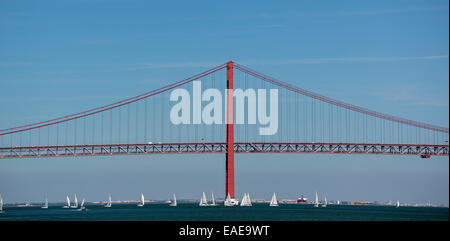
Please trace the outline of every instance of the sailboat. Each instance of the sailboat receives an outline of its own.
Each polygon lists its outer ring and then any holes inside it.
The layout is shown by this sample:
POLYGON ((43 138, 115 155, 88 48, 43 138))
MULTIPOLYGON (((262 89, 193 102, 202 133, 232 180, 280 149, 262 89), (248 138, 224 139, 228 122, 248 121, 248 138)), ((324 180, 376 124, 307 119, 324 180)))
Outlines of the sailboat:
POLYGON ((241 206, 252 206, 250 197, 248 193, 244 193, 244 195, 242 199, 240 207, 241 206))
POLYGON ((315 199, 315 203, 314 207, 319 207, 318 195, 316 191, 315 199))
POLYGON ((71 208, 78 208, 78 202, 76 194, 74 196, 74 205, 72 206, 69 207, 71 208))
POLYGON ((273 195, 269 206, 279 206, 277 200, 275 192, 273 195))
POLYGON ((177 206, 177 202, 175 192, 173 195, 173 202, 168 205, 170 206, 177 206))
POLYGON ((397 201, 396 206, 396 208, 400 207, 400 205, 399 201, 397 201))
POLYGON ((3 200, 1 194, 0 196, 0 213, 4 212, 3 211, 3 200))
POLYGON ((107 202, 106 205, 103 206, 108 208, 112 206, 111 196, 110 194, 107 202))
POLYGON ((80 208, 79 207, 78 211, 86 211, 87 210, 85 206, 84 205, 85 201, 84 197, 81 203, 80 208))
POLYGON ((142 192, 141 194, 141 198, 140 202, 137 206, 141 207, 144 206, 145 202, 144 196, 142 192))
POLYGON ((248 206, 252 206, 251 198, 250 197, 249 193, 247 193, 247 202, 248 206))
POLYGON ((200 206, 208 206, 207 200, 206 197, 205 192, 203 192, 202 195, 199 205, 200 206))
POLYGON ((48 209, 48 202, 47 198, 45 198, 45 202, 44 206, 40 207, 43 209, 48 209))
POLYGON ((230 197, 230 196, 229 192, 224 202, 224 206, 236 206, 240 203, 235 199, 230 197))
POLYGON ((65 208, 70 208, 70 199, 68 195, 66 197, 66 205, 62 207, 65 208))
POLYGON ((244 195, 241 201, 240 207, 241 206, 246 206, 247 201, 247 197, 245 192, 244 195))
POLYGON ((322 207, 326 207, 327 205, 327 200, 325 195, 324 204, 323 202, 322 207))
POLYGON ((217 206, 216 202, 215 201, 214 195, 212 192, 211 196, 212 194, 212 204, 209 205, 211 206, 217 206))

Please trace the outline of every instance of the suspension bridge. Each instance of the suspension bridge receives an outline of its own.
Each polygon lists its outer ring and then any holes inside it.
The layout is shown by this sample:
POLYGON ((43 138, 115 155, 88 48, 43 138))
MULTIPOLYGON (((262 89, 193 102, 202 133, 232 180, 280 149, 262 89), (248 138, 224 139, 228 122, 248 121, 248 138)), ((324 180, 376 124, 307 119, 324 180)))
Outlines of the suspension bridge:
MULTIPOLYGON (((74 114, 35 123, 0 130, 0 159, 12 158, 67 157, 157 154, 222 153, 226 154, 226 184, 225 193, 234 198, 234 153, 303 153, 401 155, 413 155, 425 158, 449 155, 448 136, 448 128, 406 119, 364 108, 327 97, 278 80, 231 61, 188 78, 137 96, 74 114), (174 124, 169 121, 170 106, 174 104, 170 100, 170 91, 179 88, 191 89, 194 81, 200 81, 204 89, 228 90, 224 101, 226 121, 209 125, 204 123, 174 124), (277 89, 279 98, 278 103, 278 132, 273 135, 260 135, 257 124, 242 123, 236 124, 234 118, 236 111, 233 90, 246 90, 250 88, 257 89, 277 89)), ((205 105, 208 101, 203 100, 200 105, 205 105)))

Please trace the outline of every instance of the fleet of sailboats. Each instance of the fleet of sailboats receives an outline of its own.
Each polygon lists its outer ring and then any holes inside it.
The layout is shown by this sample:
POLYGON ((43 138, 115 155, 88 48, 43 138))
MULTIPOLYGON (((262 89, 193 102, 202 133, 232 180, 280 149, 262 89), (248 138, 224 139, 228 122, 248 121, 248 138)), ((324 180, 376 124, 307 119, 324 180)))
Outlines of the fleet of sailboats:
MULTIPOLYGON (((87 210, 85 206, 85 199, 83 198, 80 206, 78 209, 78 203, 76 193, 74 196, 74 202, 72 206, 68 194, 66 197, 66 204, 61 208, 76 208, 81 211, 87 210)), ((212 202, 209 204, 207 200, 205 192, 203 192, 200 201, 199 206, 218 206, 215 200, 214 193, 211 193, 212 202)), ((319 202, 318 192, 315 192, 315 199, 313 203, 315 207, 326 207, 328 204, 327 198, 324 194, 324 202, 319 202)), ((240 203, 240 206, 252 206, 252 202, 249 193, 244 193, 243 197, 240 203)), ((229 193, 224 201, 224 206, 234 206, 238 205, 238 201, 234 199, 231 199, 229 193), (233 201, 232 205, 228 204, 233 201)), ((279 205, 275 192, 274 192, 270 201, 269 206, 273 206, 275 207, 279 205)), ((143 193, 140 193, 140 201, 137 206, 144 207, 145 201, 143 193)), ((170 202, 169 206, 177 207, 177 199, 175 193, 173 193, 173 201, 170 202)), ((108 200, 104 207, 111 207, 112 205, 111 195, 109 195, 108 200)), ((40 207, 43 209, 49 209, 47 196, 45 198, 45 202, 43 206, 40 207)), ((3 199, 0 194, 0 214, 3 210, 3 199)), ((396 209, 400 207, 400 203, 398 200, 395 205, 396 209)), ((338 206, 341 201, 337 201, 338 206)))
POLYGON ((144 206, 145 202, 144 196, 142 192, 141 195, 140 202, 137 206, 141 207, 144 206))
POLYGON ((273 195, 270 203, 269 206, 279 206, 277 200, 276 194, 274 193, 273 195))

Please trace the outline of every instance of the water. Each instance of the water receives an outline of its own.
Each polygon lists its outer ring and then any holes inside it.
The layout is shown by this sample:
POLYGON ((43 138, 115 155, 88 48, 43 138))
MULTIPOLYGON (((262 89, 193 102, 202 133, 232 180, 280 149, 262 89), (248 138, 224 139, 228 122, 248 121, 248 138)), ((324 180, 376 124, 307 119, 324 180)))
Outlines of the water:
POLYGON ((222 220, 233 221, 276 221, 280 220, 305 221, 362 221, 366 220, 385 221, 415 221, 432 220, 449 221, 449 208, 419 207, 401 207, 397 208, 388 206, 329 205, 325 208, 316 208, 311 205, 297 205, 293 204, 276 207, 269 207, 268 204, 255 204, 251 207, 226 207, 222 206, 206 207, 199 207, 198 204, 188 203, 182 203, 175 207, 170 207, 166 204, 147 204, 143 207, 138 207, 133 204, 115 204, 110 208, 106 208, 100 205, 87 205, 87 211, 79 211, 75 209, 64 209, 59 206, 50 206, 49 209, 42 209, 39 207, 5 207, 4 211, 0 214, 0 221, 9 220, 24 220, 43 221, 47 220, 56 221, 67 221, 72 220, 81 221, 85 220, 118 221, 138 221, 142 220, 153 221, 218 221, 222 220))

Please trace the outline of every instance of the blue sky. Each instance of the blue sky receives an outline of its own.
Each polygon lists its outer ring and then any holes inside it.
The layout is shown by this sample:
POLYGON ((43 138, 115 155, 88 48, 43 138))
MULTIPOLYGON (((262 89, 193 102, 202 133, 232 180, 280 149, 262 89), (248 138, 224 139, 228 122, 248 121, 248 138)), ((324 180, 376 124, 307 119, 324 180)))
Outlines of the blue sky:
MULTIPOLYGON (((238 1, 163 1, 0 1, 0 114, 0 128, 5 128, 69 114, 139 94, 182 79, 229 60, 233 60, 281 80, 327 96, 381 112, 427 123, 449 127, 449 69, 449 1, 327 1, 321 2, 287 1, 282 4, 271 1, 246 2, 238 1)), ((4 160, 0 161, 0 190, 6 201, 41 200, 46 194, 50 201, 62 201, 67 193, 85 195, 88 200, 105 199, 110 192, 118 199, 137 199, 139 192, 147 193, 148 198, 163 199, 176 192, 178 197, 195 198, 203 191, 213 191, 219 195, 223 193, 224 161, 222 156, 211 155, 199 156, 192 155, 181 159, 170 156, 71 158, 4 160)), ((268 197, 276 190, 281 198, 295 198, 301 193, 311 196, 315 190, 326 193, 329 199, 354 200, 398 200, 402 201, 448 203, 449 190, 448 157, 425 159, 414 157, 393 157, 306 155, 261 156, 237 156, 237 193, 248 191, 255 197, 268 197)))

